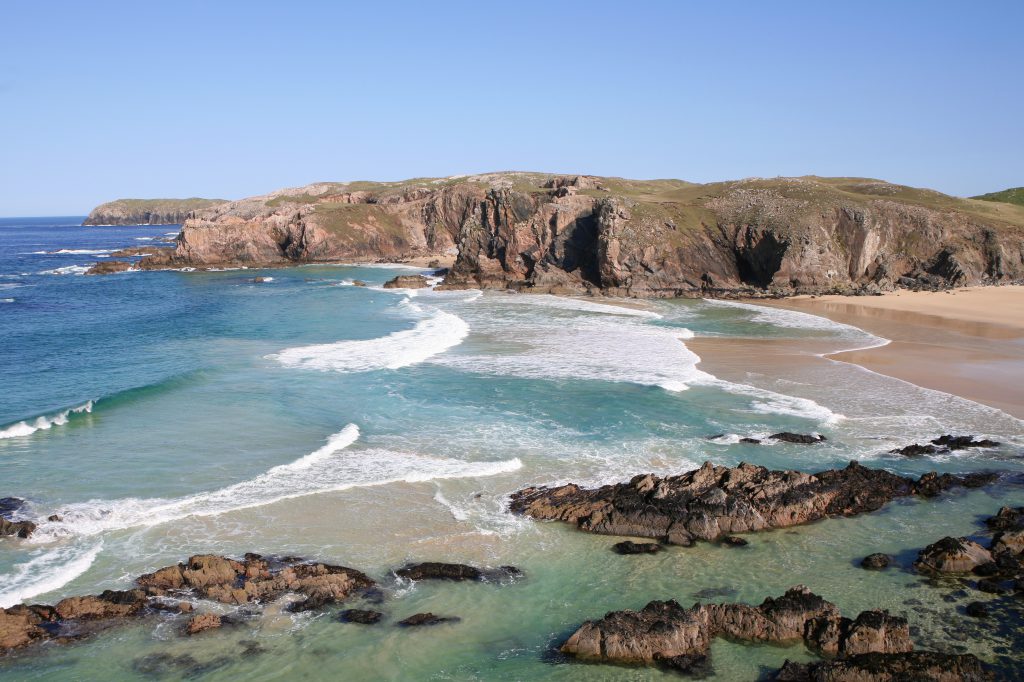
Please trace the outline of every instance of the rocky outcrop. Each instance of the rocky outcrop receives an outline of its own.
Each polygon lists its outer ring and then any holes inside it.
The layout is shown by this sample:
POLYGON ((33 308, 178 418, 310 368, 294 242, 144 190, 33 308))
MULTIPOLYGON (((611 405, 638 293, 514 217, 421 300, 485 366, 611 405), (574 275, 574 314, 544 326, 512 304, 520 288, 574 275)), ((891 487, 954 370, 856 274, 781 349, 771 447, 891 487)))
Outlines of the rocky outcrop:
POLYGON ((528 173, 494 173, 482 175, 389 183, 322 183, 213 206, 185 222, 172 255, 144 260, 142 267, 215 267, 227 265, 265 265, 346 260, 387 260, 459 252, 443 286, 450 288, 483 287, 558 293, 597 291, 630 296, 691 296, 873 292, 898 286, 931 288, 1024 279, 1024 209, 950 197, 934 192, 863 179, 835 178, 754 179, 699 185, 678 181, 646 181, 528 173))
POLYGON ((430 282, 424 277, 420 275, 400 275, 384 283, 383 288, 390 289, 400 288, 411 289, 425 288, 429 286, 430 282))
POLYGON ((846 658, 807 663, 787 662, 772 678, 778 682, 909 682, 913 681, 948 682, 986 682, 995 678, 973 654, 948 654, 924 651, 911 651, 898 653, 867 653, 846 658))
POLYGON ((560 647, 561 652, 583 660, 636 665, 655 665, 684 670, 708 657, 712 640, 719 636, 735 641, 775 643, 803 642, 811 649, 825 655, 843 657, 869 653, 896 653, 913 650, 907 621, 883 611, 866 611, 853 620, 841 616, 838 607, 798 585, 780 597, 767 599, 758 607, 741 604, 696 604, 690 608, 684 608, 674 601, 652 601, 639 611, 620 611, 609 613, 599 620, 585 622, 560 647))
POLYGON ((455 623, 460 622, 461 618, 453 616, 439 616, 429 612, 419 613, 402 620, 396 624, 400 627, 407 627, 430 626, 448 623, 455 623))
POLYGON ((930 545, 920 552, 919 556, 914 565, 918 570, 942 573, 964 573, 969 572, 982 565, 992 562, 992 556, 990 552, 979 544, 963 537, 959 538, 946 537, 930 545))
POLYGON ((179 225, 210 208, 227 202, 217 199, 188 198, 190 199, 122 199, 102 204, 92 210, 83 223, 84 226, 110 225, 179 225))
POLYGON ((371 625, 379 623, 382 619, 384 614, 378 611, 358 609, 347 609, 338 614, 338 621, 346 623, 352 623, 366 625, 371 625))
POLYGON ((955 485, 979 486, 994 480, 994 475, 956 476, 927 474, 916 481, 881 470, 870 469, 853 462, 845 468, 810 474, 793 471, 775 471, 745 462, 735 467, 719 467, 707 462, 699 469, 677 476, 661 477, 650 474, 636 476, 628 482, 588 490, 572 484, 549 488, 529 488, 512 493, 510 510, 541 520, 558 520, 574 525, 581 530, 602 534, 653 538, 671 544, 688 546, 697 540, 715 541, 730 534, 793 526, 833 516, 849 516, 877 510, 892 499, 911 495, 932 496, 955 485))
MULTIPOLYGON (((182 598, 202 598, 232 605, 271 601, 290 593, 298 594, 302 599, 292 603, 292 610, 305 610, 335 603, 375 584, 370 578, 353 569, 291 558, 277 559, 248 553, 242 561, 214 555, 196 555, 184 563, 166 567, 137 578, 135 588, 122 591, 105 591, 99 595, 69 597, 53 605, 20 605, 0 610, 0 653, 43 640, 64 640, 79 637, 133 618, 163 612, 189 613, 193 607, 182 598)), ((185 629, 189 634, 220 626, 225 619, 213 614, 200 614, 193 617, 185 629)))
POLYGON ((991 448, 998 447, 1001 443, 987 439, 976 439, 971 435, 956 436, 947 434, 931 440, 929 444, 913 444, 890 451, 891 453, 911 457, 950 452, 970 448, 991 448))
POLYGON ((15 497, 0 498, 0 537, 9 536, 21 538, 28 538, 38 525, 31 521, 19 518, 18 514, 25 504, 23 499, 15 497))
POLYGON ((874 553, 864 558, 860 563, 861 567, 870 570, 881 570, 886 568, 890 565, 891 559, 888 554, 880 553, 874 553))

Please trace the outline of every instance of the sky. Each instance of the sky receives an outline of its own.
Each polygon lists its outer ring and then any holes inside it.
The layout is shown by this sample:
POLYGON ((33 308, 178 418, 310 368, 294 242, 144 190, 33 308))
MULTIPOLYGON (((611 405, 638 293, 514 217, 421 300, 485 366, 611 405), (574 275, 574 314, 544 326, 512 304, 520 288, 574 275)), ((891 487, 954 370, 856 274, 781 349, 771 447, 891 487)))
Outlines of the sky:
POLYGON ((633 1, 397 2, 191 2, 0 0, 0 216, 81 215, 100 202, 122 197, 243 197, 319 181, 386 180, 507 170, 525 170, 652 178, 669 177, 702 182, 758 176, 824 175, 873 177, 964 196, 1024 185, 1024 39, 1024 2, 739 2, 633 1))

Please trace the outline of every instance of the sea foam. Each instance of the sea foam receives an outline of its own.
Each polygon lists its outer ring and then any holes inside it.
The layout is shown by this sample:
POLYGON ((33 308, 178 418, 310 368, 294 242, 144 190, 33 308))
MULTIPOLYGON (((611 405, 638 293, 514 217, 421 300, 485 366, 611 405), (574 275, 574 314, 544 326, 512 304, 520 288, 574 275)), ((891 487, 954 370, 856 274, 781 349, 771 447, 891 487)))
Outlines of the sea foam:
MULTIPOLYGON (((461 343, 469 333, 469 327, 464 320, 454 314, 437 310, 415 324, 414 328, 395 332, 381 338, 311 345, 289 348, 268 357, 287 367, 325 371, 348 372, 359 372, 386 369, 397 369, 422 362, 461 343)), ((414 312, 423 312, 417 307, 413 307, 414 312)))
POLYGON ((0 430, 0 439, 4 439, 28 436, 38 431, 49 429, 53 427, 67 424, 73 414, 92 413, 94 401, 88 401, 84 404, 49 415, 45 415, 11 424, 0 430))
POLYGON ((39 551, 26 562, 15 564, 12 573, 0 576, 0 609, 13 606, 38 595, 59 589, 87 571, 102 548, 102 543, 86 546, 69 545, 45 551, 39 551))
POLYGON ((358 426, 351 424, 329 438, 323 447, 290 463, 274 467, 254 478, 215 490, 172 499, 149 499, 127 498, 109 501, 99 500, 65 505, 57 511, 61 521, 42 521, 28 542, 47 543, 64 537, 91 536, 132 527, 149 527, 194 516, 214 516, 230 512, 272 504, 283 500, 334 491, 404 482, 414 483, 450 478, 484 477, 514 471, 522 466, 520 459, 484 462, 475 462, 381 449, 346 451, 359 435, 358 426))

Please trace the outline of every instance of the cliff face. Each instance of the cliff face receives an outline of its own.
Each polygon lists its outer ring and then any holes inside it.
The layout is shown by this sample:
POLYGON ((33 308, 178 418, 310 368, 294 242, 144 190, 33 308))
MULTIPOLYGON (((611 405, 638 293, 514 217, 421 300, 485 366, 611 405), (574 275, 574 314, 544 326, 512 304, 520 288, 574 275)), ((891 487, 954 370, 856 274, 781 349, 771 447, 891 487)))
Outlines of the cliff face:
POLYGON ((182 224, 188 219, 211 207, 224 202, 223 200, 191 198, 189 199, 121 199, 103 204, 93 209, 83 223, 84 226, 97 225, 159 225, 182 224))
POLYGON ((523 173, 498 173, 467 177, 390 183, 320 184, 218 205, 185 222, 172 255, 143 263, 149 267, 172 266, 275 265, 299 262, 350 260, 394 260, 414 256, 459 253, 443 287, 478 287, 560 292, 594 291, 633 296, 718 295, 762 293, 782 294, 887 289, 897 286, 948 286, 1024 279, 1024 206, 953 198, 934 192, 863 179, 839 178, 756 179, 700 185, 678 181, 646 181, 523 173))

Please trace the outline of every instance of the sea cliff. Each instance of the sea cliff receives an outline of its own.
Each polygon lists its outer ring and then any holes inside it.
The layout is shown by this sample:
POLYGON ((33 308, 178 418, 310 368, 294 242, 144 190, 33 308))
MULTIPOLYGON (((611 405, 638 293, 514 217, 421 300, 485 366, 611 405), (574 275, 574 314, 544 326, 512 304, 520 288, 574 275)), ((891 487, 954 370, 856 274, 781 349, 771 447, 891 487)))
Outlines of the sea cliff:
POLYGON ((83 223, 84 226, 105 225, 178 225, 199 214, 204 210, 225 201, 217 199, 188 198, 190 199, 121 199, 102 204, 93 209, 83 223))
POLYGON ((634 181, 617 178, 510 172, 390 183, 322 183, 212 206, 185 221, 173 251, 144 260, 141 267, 180 267, 267 266, 347 260, 399 260, 420 256, 459 254, 442 287, 476 287, 566 293, 591 291, 630 296, 786 295, 801 293, 871 293, 897 288, 931 288, 1015 281, 1024 278, 1024 208, 1006 203, 966 199, 870 179, 817 177, 754 179, 705 184, 671 180, 634 181))

